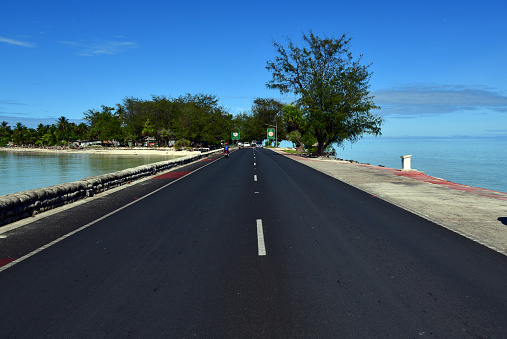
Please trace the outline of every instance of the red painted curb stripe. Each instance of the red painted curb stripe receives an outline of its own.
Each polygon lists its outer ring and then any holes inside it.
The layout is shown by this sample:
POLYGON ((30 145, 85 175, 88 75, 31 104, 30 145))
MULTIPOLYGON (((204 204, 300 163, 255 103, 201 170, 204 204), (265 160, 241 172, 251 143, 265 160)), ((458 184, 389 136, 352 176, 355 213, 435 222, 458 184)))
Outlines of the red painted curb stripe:
POLYGON ((362 164, 358 165, 362 167, 367 167, 394 174, 398 176, 407 177, 412 179, 429 183, 446 187, 451 189, 463 191, 474 194, 488 197, 493 198, 499 200, 507 200, 507 193, 461 184, 452 182, 447 180, 434 177, 424 174, 424 172, 412 171, 407 171, 407 172, 385 167, 381 167, 370 165, 362 164))
POLYGON ((216 159, 202 159, 199 161, 214 161, 218 159, 216 159))
POLYGON ((169 172, 155 177, 152 179, 171 179, 180 178, 192 172, 190 171, 181 171, 179 172, 169 172))
POLYGON ((17 259, 0 259, 0 267, 4 266, 13 261, 17 259))

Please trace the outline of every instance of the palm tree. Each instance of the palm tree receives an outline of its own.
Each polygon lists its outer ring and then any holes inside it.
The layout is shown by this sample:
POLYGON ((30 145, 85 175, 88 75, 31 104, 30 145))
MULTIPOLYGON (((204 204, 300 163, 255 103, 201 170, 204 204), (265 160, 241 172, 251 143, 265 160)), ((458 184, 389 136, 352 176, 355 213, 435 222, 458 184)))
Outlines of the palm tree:
POLYGON ((69 129, 69 120, 63 116, 62 116, 56 120, 58 130, 60 134, 61 141, 67 141, 67 145, 68 143, 69 129))
POLYGON ((79 123, 81 124, 77 125, 75 131, 78 137, 78 139, 83 140, 84 140, 90 137, 87 135, 89 134, 89 130, 88 126, 84 123, 79 123))
POLYGON ((12 127, 8 126, 8 122, 4 121, 2 121, 0 125, 0 137, 5 137, 10 136, 11 132, 11 128, 12 127))
POLYGON ((10 126, 8 126, 8 122, 4 121, 3 120, 0 124, 0 146, 6 146, 11 140, 12 131, 10 126))
POLYGON ((25 144, 26 140, 25 132, 27 129, 27 127, 21 123, 19 122, 18 122, 15 127, 13 131, 12 137, 14 142, 19 145, 21 145, 25 144))

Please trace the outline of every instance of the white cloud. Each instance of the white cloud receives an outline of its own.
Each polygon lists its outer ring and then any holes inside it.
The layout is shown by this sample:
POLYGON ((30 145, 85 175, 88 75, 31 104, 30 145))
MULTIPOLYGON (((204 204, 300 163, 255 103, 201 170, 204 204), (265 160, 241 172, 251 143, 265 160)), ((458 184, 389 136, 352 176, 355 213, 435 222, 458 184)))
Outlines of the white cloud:
POLYGON ((83 56, 111 55, 118 54, 124 52, 129 49, 136 48, 138 47, 137 43, 133 42, 125 41, 113 41, 93 42, 79 41, 75 42, 71 41, 60 41, 60 43, 73 47, 77 49, 77 54, 83 56))
POLYGON ((23 47, 27 47, 31 48, 35 47, 35 44, 29 42, 12 39, 3 37, 0 36, 0 42, 3 42, 9 44, 23 47))
POLYGON ((466 110, 472 110, 485 109, 500 112, 507 112, 507 96, 501 94, 489 88, 482 86, 450 85, 432 84, 408 84, 405 85, 377 91, 373 92, 374 102, 382 108, 381 114, 405 117, 443 114, 466 110))
POLYGON ((0 99, 0 105, 27 105, 24 103, 20 102, 16 100, 6 99, 0 99))

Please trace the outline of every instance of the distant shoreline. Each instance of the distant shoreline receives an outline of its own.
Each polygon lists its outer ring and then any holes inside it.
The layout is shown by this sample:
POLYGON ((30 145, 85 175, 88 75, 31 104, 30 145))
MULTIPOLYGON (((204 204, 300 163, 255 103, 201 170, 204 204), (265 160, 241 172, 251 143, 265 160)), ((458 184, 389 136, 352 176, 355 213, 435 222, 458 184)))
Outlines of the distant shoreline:
POLYGON ((182 156, 195 153, 200 151, 190 151, 186 150, 178 151, 173 148, 167 147, 147 148, 115 148, 93 148, 91 147, 79 149, 61 148, 47 148, 25 147, 0 147, 0 151, 6 152, 39 153, 69 154, 95 154, 118 155, 164 155, 168 154, 182 156))

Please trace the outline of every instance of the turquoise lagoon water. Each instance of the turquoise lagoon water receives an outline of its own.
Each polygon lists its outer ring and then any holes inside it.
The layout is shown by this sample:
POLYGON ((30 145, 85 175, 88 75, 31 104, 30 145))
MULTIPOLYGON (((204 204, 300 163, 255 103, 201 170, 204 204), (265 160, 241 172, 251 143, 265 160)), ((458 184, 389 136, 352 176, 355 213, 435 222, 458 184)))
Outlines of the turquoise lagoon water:
POLYGON ((437 177, 457 183, 499 191, 507 193, 507 138, 490 139, 484 138, 385 138, 381 137, 375 138, 369 137, 351 145, 347 144, 342 148, 336 148, 338 158, 394 168, 401 168, 401 155, 412 155, 411 162, 411 167, 431 176, 437 177))
POLYGON ((64 183, 75 181, 89 177, 135 167, 145 164, 172 159, 178 157, 165 155, 113 155, 91 154, 62 154, 27 152, 16 152, 0 151, 0 195, 3 195, 37 188, 41 188, 64 183))

